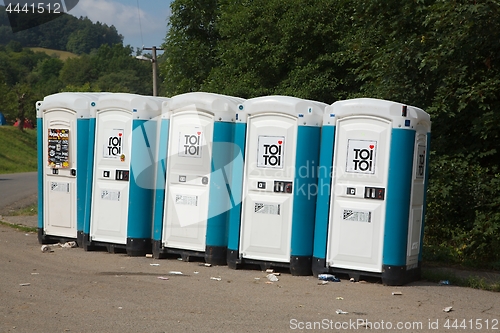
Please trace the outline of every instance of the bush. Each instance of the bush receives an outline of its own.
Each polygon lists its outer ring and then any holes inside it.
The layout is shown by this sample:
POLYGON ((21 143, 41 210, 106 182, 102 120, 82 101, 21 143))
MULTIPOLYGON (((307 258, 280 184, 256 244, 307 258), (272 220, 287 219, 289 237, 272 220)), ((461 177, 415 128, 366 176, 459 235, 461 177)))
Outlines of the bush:
POLYGON ((470 266, 494 268, 500 263, 500 241, 499 237, 500 229, 500 175, 496 169, 483 168, 473 156, 432 156, 430 167, 430 176, 427 200, 427 208, 423 257, 428 260, 446 261, 470 266))

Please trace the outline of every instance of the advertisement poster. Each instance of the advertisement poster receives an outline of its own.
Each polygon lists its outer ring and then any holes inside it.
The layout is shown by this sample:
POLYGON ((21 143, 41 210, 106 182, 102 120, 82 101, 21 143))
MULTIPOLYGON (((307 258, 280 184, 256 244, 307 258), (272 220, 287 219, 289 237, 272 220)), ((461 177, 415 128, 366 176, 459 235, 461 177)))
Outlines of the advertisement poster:
POLYGON ((49 167, 54 168, 70 168, 69 157, 69 129, 59 129, 49 128, 48 131, 48 161, 49 167))

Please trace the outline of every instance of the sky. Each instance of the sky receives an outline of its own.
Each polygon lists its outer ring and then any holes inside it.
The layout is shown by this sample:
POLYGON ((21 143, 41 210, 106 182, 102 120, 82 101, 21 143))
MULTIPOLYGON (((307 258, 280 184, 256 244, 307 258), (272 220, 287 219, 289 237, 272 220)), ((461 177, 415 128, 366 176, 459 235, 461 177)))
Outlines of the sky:
MULTIPOLYGON (((143 47, 150 48, 153 46, 159 47, 164 41, 167 30, 168 17, 170 16, 170 4, 173 0, 79 0, 78 4, 68 13, 79 18, 80 16, 87 17, 94 23, 98 21, 109 26, 114 25, 118 32, 124 37, 123 42, 124 45, 131 45, 134 49, 143 47)), ((150 53, 150 51, 144 51, 144 53, 150 53)))

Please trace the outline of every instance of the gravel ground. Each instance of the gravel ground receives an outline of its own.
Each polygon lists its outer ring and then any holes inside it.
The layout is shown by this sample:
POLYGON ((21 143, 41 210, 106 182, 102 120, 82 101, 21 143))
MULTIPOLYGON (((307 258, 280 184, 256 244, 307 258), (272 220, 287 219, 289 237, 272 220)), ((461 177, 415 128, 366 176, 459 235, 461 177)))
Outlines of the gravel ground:
MULTIPOLYGON (((27 233, 0 225, 0 332, 293 332, 328 331, 333 332, 359 331, 428 332, 446 332, 450 331, 475 332, 500 331, 500 298, 498 293, 453 286, 444 286, 422 281, 399 287, 384 286, 377 281, 351 283, 347 279, 322 285, 312 276, 301 277, 291 276, 285 269, 278 277, 279 281, 271 282, 266 278, 267 273, 251 268, 232 270, 225 266, 207 267, 199 262, 185 262, 174 259, 157 260, 143 257, 130 257, 124 254, 110 254, 104 251, 86 252, 80 248, 64 248, 52 246, 52 252, 42 252, 35 233, 27 233), (451 306, 449 313, 442 310, 451 306)), ((15 223, 36 225, 36 217, 17 218, 15 223)))

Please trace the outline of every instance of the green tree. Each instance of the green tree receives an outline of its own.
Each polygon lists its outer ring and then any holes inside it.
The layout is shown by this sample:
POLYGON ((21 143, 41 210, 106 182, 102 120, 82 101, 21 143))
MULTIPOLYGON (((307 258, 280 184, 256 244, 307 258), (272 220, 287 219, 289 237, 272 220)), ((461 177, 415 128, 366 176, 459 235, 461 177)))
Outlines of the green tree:
POLYGON ((172 14, 169 20, 169 28, 163 48, 166 50, 164 59, 160 67, 161 74, 165 79, 163 84, 167 95, 174 95, 185 92, 201 90, 204 82, 212 69, 218 65, 215 47, 219 39, 216 19, 218 15, 218 0, 212 0, 199 1, 193 0, 174 0, 171 5, 172 14))
POLYGON ((347 31, 348 18, 351 10, 346 1, 333 2, 326 0, 312 1, 301 1, 297 0, 285 1, 276 0, 270 1, 255 0, 235 2, 231 1, 221 1, 221 14, 218 23, 221 39, 217 46, 220 63, 219 67, 214 69, 205 84, 212 89, 245 97, 273 94, 291 95, 330 103, 347 95, 355 83, 346 73, 349 64, 343 56, 339 41, 347 31), (325 11, 336 15, 324 15, 325 11))
POLYGON ((152 95, 152 63, 141 61, 132 56, 133 50, 130 46, 124 46, 120 44, 115 44, 112 46, 105 44, 90 55, 84 54, 77 58, 67 59, 64 64, 60 72, 60 79, 67 92, 70 87, 80 87, 88 84, 89 89, 98 91, 127 92, 148 95, 152 95))
POLYGON ((500 115, 493 110, 498 103, 500 52, 500 15, 498 3, 493 1, 420 1, 403 3, 395 1, 353 1, 355 13, 352 17, 354 29, 347 35, 343 42, 350 58, 356 65, 350 70, 361 83, 360 92, 351 96, 367 96, 395 100, 422 107, 431 114, 433 123, 431 168, 427 216, 426 241, 430 254, 438 256, 444 252, 458 262, 477 261, 483 258, 482 264, 500 261, 500 251, 487 251, 498 247, 500 193, 498 189, 500 154, 499 131, 500 115))
POLYGON ((11 88, 7 83, 2 72, 0 70, 0 105, 2 105, 0 110, 5 116, 8 123, 13 123, 17 117, 13 111, 15 107, 15 96, 11 88))
POLYGON ((91 56, 87 55, 83 55, 77 58, 70 58, 66 60, 60 72, 60 79, 64 85, 80 85, 84 84, 88 82, 93 82, 98 79, 98 74, 96 70, 93 66, 91 60, 91 56))

